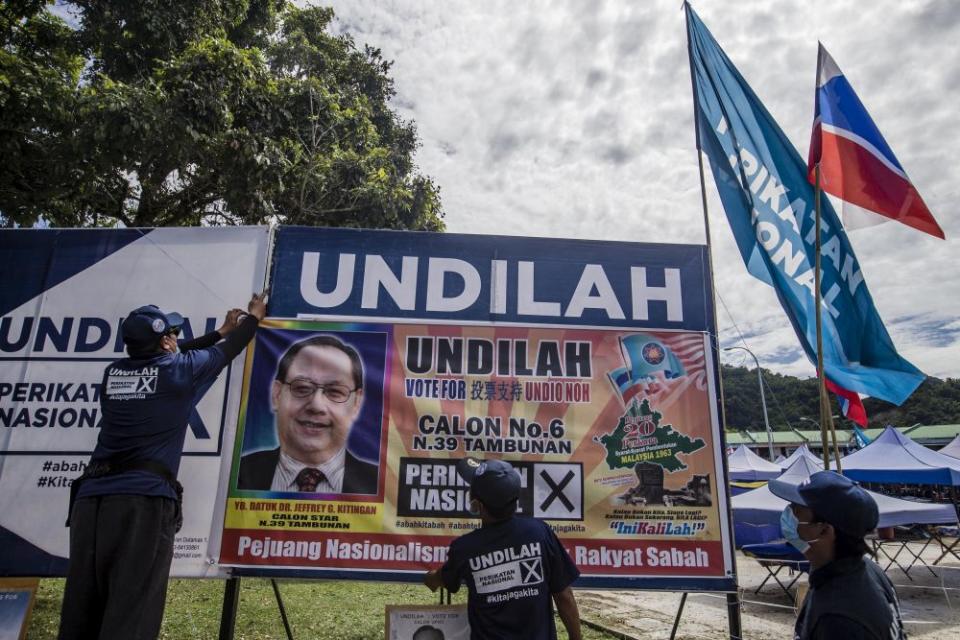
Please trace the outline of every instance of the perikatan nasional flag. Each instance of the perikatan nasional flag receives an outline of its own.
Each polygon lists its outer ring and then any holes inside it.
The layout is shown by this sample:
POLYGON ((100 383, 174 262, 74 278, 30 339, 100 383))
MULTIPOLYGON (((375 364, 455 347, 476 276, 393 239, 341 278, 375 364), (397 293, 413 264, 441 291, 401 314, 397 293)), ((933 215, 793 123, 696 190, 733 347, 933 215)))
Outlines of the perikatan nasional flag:
MULTIPOLYGON (((815 239, 814 190, 808 181, 805 162, 688 4, 686 5, 690 60, 693 82, 698 148, 708 157, 723 206, 748 272, 773 287, 809 359, 816 362, 815 239)), ((822 198, 822 299, 819 309, 823 322, 823 355, 826 377, 839 388, 901 404, 923 380, 925 375, 898 354, 872 300, 852 246, 827 198, 822 198)))
POLYGON ((815 166, 819 163, 821 171, 820 188, 844 201, 843 214, 845 226, 850 229, 896 220, 911 227, 943 239, 944 233, 851 86, 822 43, 819 47, 815 113, 808 160, 808 181, 815 183, 815 166))

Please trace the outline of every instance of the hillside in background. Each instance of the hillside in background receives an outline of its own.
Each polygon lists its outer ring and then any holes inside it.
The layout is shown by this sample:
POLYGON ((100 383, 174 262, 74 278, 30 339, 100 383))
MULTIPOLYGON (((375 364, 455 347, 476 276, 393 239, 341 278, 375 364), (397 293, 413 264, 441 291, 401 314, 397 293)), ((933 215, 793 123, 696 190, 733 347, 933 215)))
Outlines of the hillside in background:
MULTIPOLYGON (((889 424, 905 427, 918 423, 926 425, 943 424, 960 424, 960 379, 946 379, 928 378, 901 407, 882 401, 867 398, 864 403, 869 420, 869 427, 883 427, 889 424)), ((817 420, 818 416, 817 381, 813 378, 803 379, 776 373, 764 369, 763 373, 770 424, 773 430, 787 430, 790 426, 800 429, 817 428, 801 417, 817 420)), ((764 428, 763 415, 756 369, 741 367, 722 366, 725 405, 728 428, 759 430, 764 428)), ((836 400, 831 394, 834 415, 840 413, 836 400)), ((850 428, 850 423, 844 420, 837 423, 841 428, 850 428)))

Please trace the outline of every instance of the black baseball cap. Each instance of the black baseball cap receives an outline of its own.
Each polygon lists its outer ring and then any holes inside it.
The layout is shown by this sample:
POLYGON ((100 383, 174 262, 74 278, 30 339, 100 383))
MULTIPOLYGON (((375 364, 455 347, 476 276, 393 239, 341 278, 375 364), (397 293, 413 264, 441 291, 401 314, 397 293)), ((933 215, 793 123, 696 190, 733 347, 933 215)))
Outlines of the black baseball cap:
POLYGON ((521 482, 520 476, 513 466, 506 462, 497 459, 485 460, 469 457, 460 460, 456 466, 458 474, 469 483, 472 495, 489 507, 496 509, 503 507, 519 497, 521 482))
POLYGON ((169 333, 178 333, 184 322, 183 318, 179 313, 173 312, 168 313, 161 311, 156 305, 146 305, 131 311, 121 325, 123 342, 132 349, 143 349, 155 345, 160 337, 169 333))
POLYGON ((810 508, 817 515, 840 531, 856 537, 861 537, 876 528, 879 518, 878 506, 873 498, 865 490, 852 480, 834 471, 824 470, 812 474, 808 480, 798 485, 778 480, 769 480, 768 487, 773 494, 792 503, 810 508))

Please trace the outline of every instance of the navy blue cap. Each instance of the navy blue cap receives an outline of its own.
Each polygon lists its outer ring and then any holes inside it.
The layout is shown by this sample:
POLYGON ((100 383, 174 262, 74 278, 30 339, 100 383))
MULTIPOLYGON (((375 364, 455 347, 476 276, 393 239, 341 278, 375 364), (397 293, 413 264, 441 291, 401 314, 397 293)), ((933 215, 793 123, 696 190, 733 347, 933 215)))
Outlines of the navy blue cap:
POLYGON ((137 348, 147 348, 155 344, 162 335, 173 332, 178 332, 184 322, 183 316, 176 312, 166 313, 162 311, 155 305, 146 305, 131 311, 121 325, 123 341, 128 347, 137 348))
POLYGON ((509 463, 497 459, 483 460, 475 458, 464 458, 458 462, 456 468, 459 475, 470 484, 471 494, 486 505, 494 509, 503 507, 520 496, 521 480, 519 474, 509 463))
POLYGON ((773 494, 792 503, 808 507, 817 515, 840 531, 854 536, 861 537, 876 528, 879 518, 878 506, 873 498, 861 487, 850 479, 835 472, 826 470, 813 473, 808 480, 798 485, 778 480, 769 480, 768 487, 773 494))

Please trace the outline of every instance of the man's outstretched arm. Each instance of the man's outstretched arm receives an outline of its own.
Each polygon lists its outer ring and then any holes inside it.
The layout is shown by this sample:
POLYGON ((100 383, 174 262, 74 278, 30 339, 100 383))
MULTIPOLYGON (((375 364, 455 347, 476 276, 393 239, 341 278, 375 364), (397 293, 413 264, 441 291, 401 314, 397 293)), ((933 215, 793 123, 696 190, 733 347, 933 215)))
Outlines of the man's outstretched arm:
POLYGON ((582 634, 578 609, 575 597, 572 588, 568 586, 561 591, 553 594, 553 599, 560 617, 567 631, 570 640, 582 640, 582 634))
POLYGON ((218 329, 209 333, 192 340, 178 340, 178 347, 181 352, 203 349, 213 346, 218 343, 221 339, 226 338, 239 324, 240 318, 246 314, 240 309, 232 309, 227 312, 225 320, 218 329))

